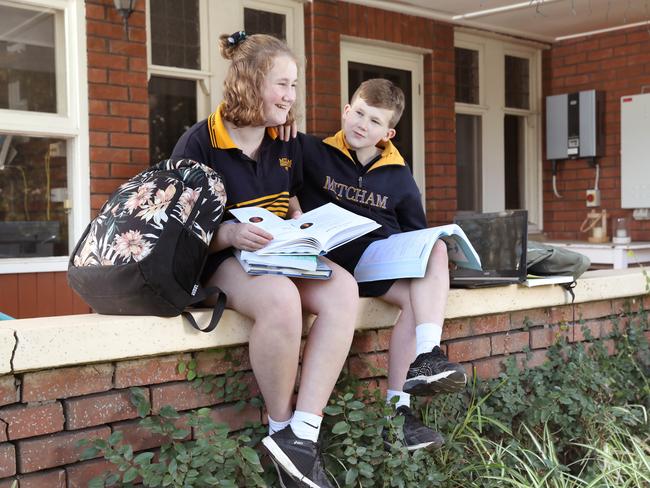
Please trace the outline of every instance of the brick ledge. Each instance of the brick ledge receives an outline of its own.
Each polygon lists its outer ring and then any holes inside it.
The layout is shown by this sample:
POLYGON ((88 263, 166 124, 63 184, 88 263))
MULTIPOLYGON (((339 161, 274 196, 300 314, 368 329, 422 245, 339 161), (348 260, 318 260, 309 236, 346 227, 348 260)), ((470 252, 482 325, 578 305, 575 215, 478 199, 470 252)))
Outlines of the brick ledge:
MULTIPOLYGON (((98 315, 94 314, 26 319, 5 322, 0 325, 0 374, 149 356, 235 345, 246 343, 252 324, 249 319, 228 309, 214 333, 205 334, 194 330, 179 317, 173 318, 98 315)), ((454 289, 450 292, 446 317, 450 319, 564 305, 570 303, 570 296, 560 286, 544 286, 531 288, 511 284, 510 286, 469 290, 454 289)), ((575 288, 576 303, 581 303, 643 295, 647 294, 645 277, 639 267, 622 270, 604 270, 585 273, 575 288)), ((374 329, 391 327, 398 316, 398 309, 376 299, 362 299, 357 329, 374 329)), ((197 311, 195 315, 200 323, 208 323, 209 311, 197 311)), ((305 317, 305 328, 309 326, 314 317, 305 317)))

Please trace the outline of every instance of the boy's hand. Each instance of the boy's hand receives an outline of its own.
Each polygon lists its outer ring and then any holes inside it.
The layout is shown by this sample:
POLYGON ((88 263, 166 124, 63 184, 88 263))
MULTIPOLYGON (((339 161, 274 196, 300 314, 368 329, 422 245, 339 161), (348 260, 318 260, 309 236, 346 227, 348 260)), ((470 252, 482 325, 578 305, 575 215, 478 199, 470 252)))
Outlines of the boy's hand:
POLYGON ((282 141, 287 142, 292 138, 296 138, 298 130, 295 120, 292 124, 286 124, 282 126, 277 126, 274 128, 278 131, 278 136, 282 141))
POLYGON ((249 251, 255 251, 260 249, 267 245, 273 238, 272 235, 259 227, 252 224, 244 223, 237 223, 235 224, 229 224, 226 228, 228 233, 227 240, 229 241, 230 245, 238 249, 249 251))
POLYGON ((292 219, 296 219, 300 218, 303 214, 304 213, 300 210, 295 210, 291 213, 290 218, 292 219))

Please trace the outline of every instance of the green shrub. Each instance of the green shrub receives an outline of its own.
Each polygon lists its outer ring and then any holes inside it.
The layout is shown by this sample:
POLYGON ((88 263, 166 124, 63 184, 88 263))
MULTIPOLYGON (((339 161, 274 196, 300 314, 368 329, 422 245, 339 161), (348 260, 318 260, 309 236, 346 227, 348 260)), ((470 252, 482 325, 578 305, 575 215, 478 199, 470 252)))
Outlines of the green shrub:
MULTIPOLYGON (((614 328, 613 334, 588 344, 570 344, 560 337, 548 352, 548 361, 540 367, 518 369, 514 359, 508 361, 504 372, 497 380, 476 381, 462 393, 414 401, 414 409, 420 413, 425 423, 445 435, 446 446, 435 451, 408 452, 402 445, 400 418, 391 420, 392 406, 387 406, 381 393, 355 378, 343 374, 325 411, 322 445, 327 471, 339 487, 427 487, 460 488, 535 487, 554 488, 650 486, 650 435, 647 411, 650 406, 650 353, 644 331, 649 328, 646 314, 628 314, 629 328, 614 328), (607 341, 615 343, 615 354, 608 354, 607 341), (384 446, 383 431, 390 447, 384 446)), ((266 430, 258 423, 239 433, 229 434, 226 426, 213 423, 206 408, 187 415, 187 424, 195 429, 197 439, 186 440, 187 430, 176 428, 180 415, 167 407, 157 416, 143 419, 144 427, 168 437, 157 458, 153 453, 134 454, 131 447, 122 443, 118 432, 106 441, 93 441, 86 453, 86 458, 101 453, 118 467, 118 473, 93 480, 92 486, 129 486, 139 476, 145 486, 201 487, 214 486, 274 486, 275 474, 269 466, 264 470, 254 449, 266 430)), ((200 378, 191 364, 185 370, 198 387, 214 389, 220 396, 243 405, 245 395, 237 386, 238 373, 219 378, 200 378)), ((134 388, 134 401, 143 417, 150 410, 142 394, 134 388)), ((259 399, 248 400, 259 406, 259 399)))

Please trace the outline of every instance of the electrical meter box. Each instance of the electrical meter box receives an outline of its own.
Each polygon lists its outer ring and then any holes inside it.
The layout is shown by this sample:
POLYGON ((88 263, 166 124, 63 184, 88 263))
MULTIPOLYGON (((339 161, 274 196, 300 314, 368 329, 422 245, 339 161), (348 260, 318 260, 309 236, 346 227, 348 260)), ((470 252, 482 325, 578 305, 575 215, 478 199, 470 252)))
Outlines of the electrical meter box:
POLYGON ((621 97, 621 208, 650 208, 650 93, 621 97))
POLYGON ((583 91, 546 97, 546 157, 550 160, 557 160, 573 158, 594 158, 602 155, 603 144, 602 127, 604 104, 603 93, 595 90, 583 91))

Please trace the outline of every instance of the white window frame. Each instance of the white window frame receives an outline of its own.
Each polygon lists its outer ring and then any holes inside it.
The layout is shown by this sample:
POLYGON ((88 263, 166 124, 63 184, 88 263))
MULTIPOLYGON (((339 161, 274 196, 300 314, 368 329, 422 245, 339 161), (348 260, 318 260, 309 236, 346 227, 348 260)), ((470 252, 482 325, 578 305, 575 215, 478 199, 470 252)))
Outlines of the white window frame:
POLYGON ((369 41, 364 39, 342 36, 340 50, 341 111, 349 101, 347 95, 349 89, 348 70, 348 62, 355 62, 398 69, 411 72, 413 160, 411 162, 413 170, 413 176, 421 193, 423 207, 426 211, 425 155, 424 140, 423 55, 431 52, 415 48, 411 49, 407 46, 385 42, 369 41))
MULTIPOLYGON (((151 25, 150 13, 152 0, 148 0, 146 5, 148 77, 157 76, 175 79, 195 80, 197 84, 197 121, 206 118, 222 100, 223 82, 230 62, 222 58, 219 51, 219 36, 224 33, 231 33, 242 29, 244 24, 244 11, 246 7, 282 14, 286 16, 287 43, 299 60, 304 59, 304 21, 302 0, 229 0, 225 2, 219 1, 199 0, 200 43, 200 69, 196 70, 157 65, 152 64, 151 25)), ((298 89, 299 105, 302 109, 305 105, 305 87, 304 66, 300 66, 298 89)), ((305 130, 305 120, 301 117, 299 124, 301 130, 305 130)))
MULTIPOLYGON (((57 114, 0 109, 0 132, 33 137, 55 137, 65 139, 68 177, 68 199, 70 203, 68 248, 71 253, 75 244, 82 234, 90 218, 89 136, 88 123, 87 55, 85 7, 84 3, 76 0, 23 0, 19 1, 0 0, 0 4, 20 8, 50 9, 62 11, 62 20, 56 22, 55 32, 57 80, 65 81, 57 88, 57 114)), ((0 259, 0 274, 66 271, 69 256, 54 256, 56 257, 12 258, 0 259)))
POLYGON ((460 114, 479 115, 482 119, 482 176, 482 210, 487 212, 503 210, 505 206, 504 125, 503 121, 506 114, 518 115, 526 117, 525 142, 525 206, 528 211, 529 231, 538 232, 543 229, 542 163, 541 156, 541 48, 527 43, 518 43, 514 41, 482 36, 456 30, 454 47, 476 50, 479 54, 479 105, 455 102, 455 113, 460 114), (529 80, 530 108, 526 110, 505 107, 505 55, 529 59, 529 80))

